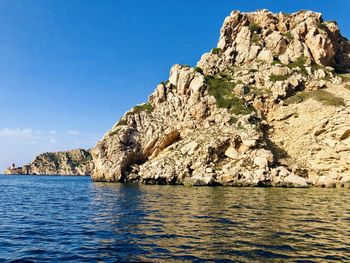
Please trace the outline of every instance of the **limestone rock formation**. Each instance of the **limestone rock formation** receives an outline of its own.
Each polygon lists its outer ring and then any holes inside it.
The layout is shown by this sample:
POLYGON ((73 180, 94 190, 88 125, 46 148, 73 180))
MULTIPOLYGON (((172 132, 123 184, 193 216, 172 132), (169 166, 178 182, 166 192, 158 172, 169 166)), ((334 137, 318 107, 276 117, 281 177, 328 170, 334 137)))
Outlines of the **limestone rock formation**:
POLYGON ((350 80, 350 76, 336 72, 348 73, 350 66, 350 45, 348 40, 341 35, 336 23, 323 21, 321 14, 303 10, 293 14, 274 14, 264 9, 253 13, 232 12, 225 20, 217 48, 202 56, 196 67, 174 65, 171 69, 168 82, 159 84, 147 103, 138 105, 126 113, 92 150, 94 165, 93 180, 112 182, 139 182, 149 184, 219 185, 238 186, 281 186, 286 187, 333 186, 350 186, 350 157, 349 146, 350 130, 349 115, 350 85, 342 82, 350 80))
MULTIPOLYGON (((216 98, 208 93, 208 84, 203 75, 192 68, 185 66, 175 65, 171 70, 169 82, 158 86, 155 92, 150 96, 148 104, 139 105, 125 115, 104 137, 92 151, 95 167, 93 179, 97 181, 140 181, 145 183, 182 184, 195 180, 194 185, 220 184, 225 180, 225 184, 241 184, 248 185, 252 172, 257 169, 256 185, 266 180, 269 169, 269 163, 273 163, 272 152, 262 149, 265 145, 262 139, 263 135, 260 125, 256 121, 256 115, 252 107, 246 105, 244 100, 236 96, 232 98, 236 104, 229 109, 216 107, 216 98), (237 152, 237 157, 232 156, 233 151, 237 152), (237 116, 229 111, 237 111, 237 116), (259 162, 253 162, 259 157, 259 162), (259 150, 255 149, 259 143, 259 150)), ((230 98, 227 103, 232 103, 230 98)))
POLYGON ((337 23, 333 21, 323 21, 321 14, 309 11, 302 11, 292 14, 278 13, 280 14, 274 14, 266 10, 261 10, 251 13, 242 13, 238 11, 232 12, 230 16, 226 18, 221 30, 220 39, 217 48, 217 52, 204 54, 198 64, 206 73, 215 73, 227 67, 238 66, 257 60, 264 62, 271 63, 274 59, 285 64, 292 62, 296 62, 301 57, 305 59, 308 64, 316 63, 320 65, 334 67, 340 70, 348 70, 350 63, 350 45, 348 40, 341 36, 337 23))
POLYGON ((6 169, 4 173, 7 174, 35 175, 78 175, 82 176, 87 175, 91 175, 93 167, 92 158, 90 152, 83 149, 78 149, 65 152, 44 153, 37 156, 33 162, 29 164, 22 167, 14 168, 10 168, 6 169))
POLYGON ((331 85, 326 89, 330 96, 336 96, 342 98, 344 103, 339 106, 325 105, 321 102, 312 98, 301 102, 280 107, 273 112, 270 112, 268 119, 271 126, 270 136, 271 140, 275 142, 277 147, 285 151, 285 155, 280 157, 280 162, 289 167, 293 170, 301 172, 307 172, 307 177, 312 185, 329 187, 346 183, 350 183, 350 90, 344 86, 335 85, 331 85))

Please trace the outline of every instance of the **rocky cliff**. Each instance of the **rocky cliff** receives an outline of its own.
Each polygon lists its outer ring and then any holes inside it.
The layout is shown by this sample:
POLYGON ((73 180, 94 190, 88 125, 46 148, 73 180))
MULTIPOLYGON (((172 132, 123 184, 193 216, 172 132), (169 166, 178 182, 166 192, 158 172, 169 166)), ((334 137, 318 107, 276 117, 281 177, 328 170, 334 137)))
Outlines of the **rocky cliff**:
POLYGON ((348 40, 342 36, 336 22, 323 20, 321 14, 303 10, 293 14, 273 14, 265 9, 252 13, 233 12, 224 20, 218 46, 202 56, 196 67, 175 65, 171 68, 169 80, 160 84, 145 104, 138 105, 125 114, 92 150, 94 166, 92 177, 94 181, 121 182, 138 182, 152 184, 226 185, 231 186, 283 186, 306 187, 311 185, 322 186, 350 186, 350 88, 348 72, 350 68, 350 45, 348 40))
POLYGON ((13 168, 9 168, 5 170, 5 174, 11 174, 34 175, 91 175, 93 166, 91 154, 90 152, 82 149, 70 150, 72 151, 63 152, 45 153, 37 156, 33 162, 29 164, 22 167, 13 168))
POLYGON ((34 174, 91 175, 94 181, 113 182, 137 182, 149 184, 171 184, 202 185, 303 187, 315 186, 330 187, 350 187, 350 43, 341 33, 335 21, 324 21, 321 14, 309 11, 302 11, 291 14, 274 14, 266 10, 250 13, 232 12, 224 21, 217 47, 202 56, 196 67, 175 64, 171 69, 169 79, 159 84, 146 103, 138 105, 126 113, 104 136, 90 152, 79 150, 56 153, 47 153, 40 155, 30 164, 20 168, 7 169, 6 173, 17 174, 34 174))

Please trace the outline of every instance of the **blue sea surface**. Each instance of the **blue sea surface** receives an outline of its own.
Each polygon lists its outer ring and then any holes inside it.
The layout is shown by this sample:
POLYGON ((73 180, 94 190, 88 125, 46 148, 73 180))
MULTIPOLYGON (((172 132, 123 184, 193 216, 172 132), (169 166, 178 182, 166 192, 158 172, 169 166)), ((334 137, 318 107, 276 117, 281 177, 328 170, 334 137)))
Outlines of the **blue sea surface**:
POLYGON ((0 176, 0 262, 105 262, 128 261, 159 262, 187 261, 202 262, 212 261, 219 262, 330 262, 350 261, 350 191, 345 189, 301 189, 196 187, 94 183, 87 177, 33 176, 0 176))

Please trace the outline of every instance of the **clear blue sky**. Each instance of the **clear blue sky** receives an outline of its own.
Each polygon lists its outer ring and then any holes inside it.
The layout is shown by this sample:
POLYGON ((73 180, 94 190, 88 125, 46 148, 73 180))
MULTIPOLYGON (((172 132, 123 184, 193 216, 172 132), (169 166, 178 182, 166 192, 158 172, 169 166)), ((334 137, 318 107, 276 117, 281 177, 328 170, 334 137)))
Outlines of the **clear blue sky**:
POLYGON ((265 8, 275 12, 293 12, 303 9, 307 9, 322 12, 326 20, 337 20, 344 35, 350 37, 349 19, 350 7, 350 0, 316 1, 276 0, 215 0, 180 0, 174 1, 152 0, 0 0, 0 171, 13 161, 19 164, 29 162, 37 153, 81 147, 92 147, 95 143, 120 117, 123 113, 137 103, 144 102, 160 81, 167 79, 169 70, 172 64, 179 63, 195 65, 202 53, 206 52, 216 45, 223 20, 233 10, 250 11, 265 8))

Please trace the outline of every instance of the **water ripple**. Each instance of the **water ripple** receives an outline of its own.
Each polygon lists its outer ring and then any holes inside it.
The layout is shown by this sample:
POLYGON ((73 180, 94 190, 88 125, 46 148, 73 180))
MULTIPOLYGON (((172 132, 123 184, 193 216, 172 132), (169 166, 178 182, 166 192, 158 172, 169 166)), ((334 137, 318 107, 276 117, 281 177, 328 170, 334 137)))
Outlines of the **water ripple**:
POLYGON ((350 196, 350 192, 343 189, 292 189, 238 188, 192 188, 180 186, 147 186, 93 183, 87 178, 63 177, 0 176, 0 262, 98 262, 132 261, 153 262, 176 261, 211 262, 282 262, 286 261, 301 262, 337 262, 350 260, 350 210, 346 201, 350 196))

